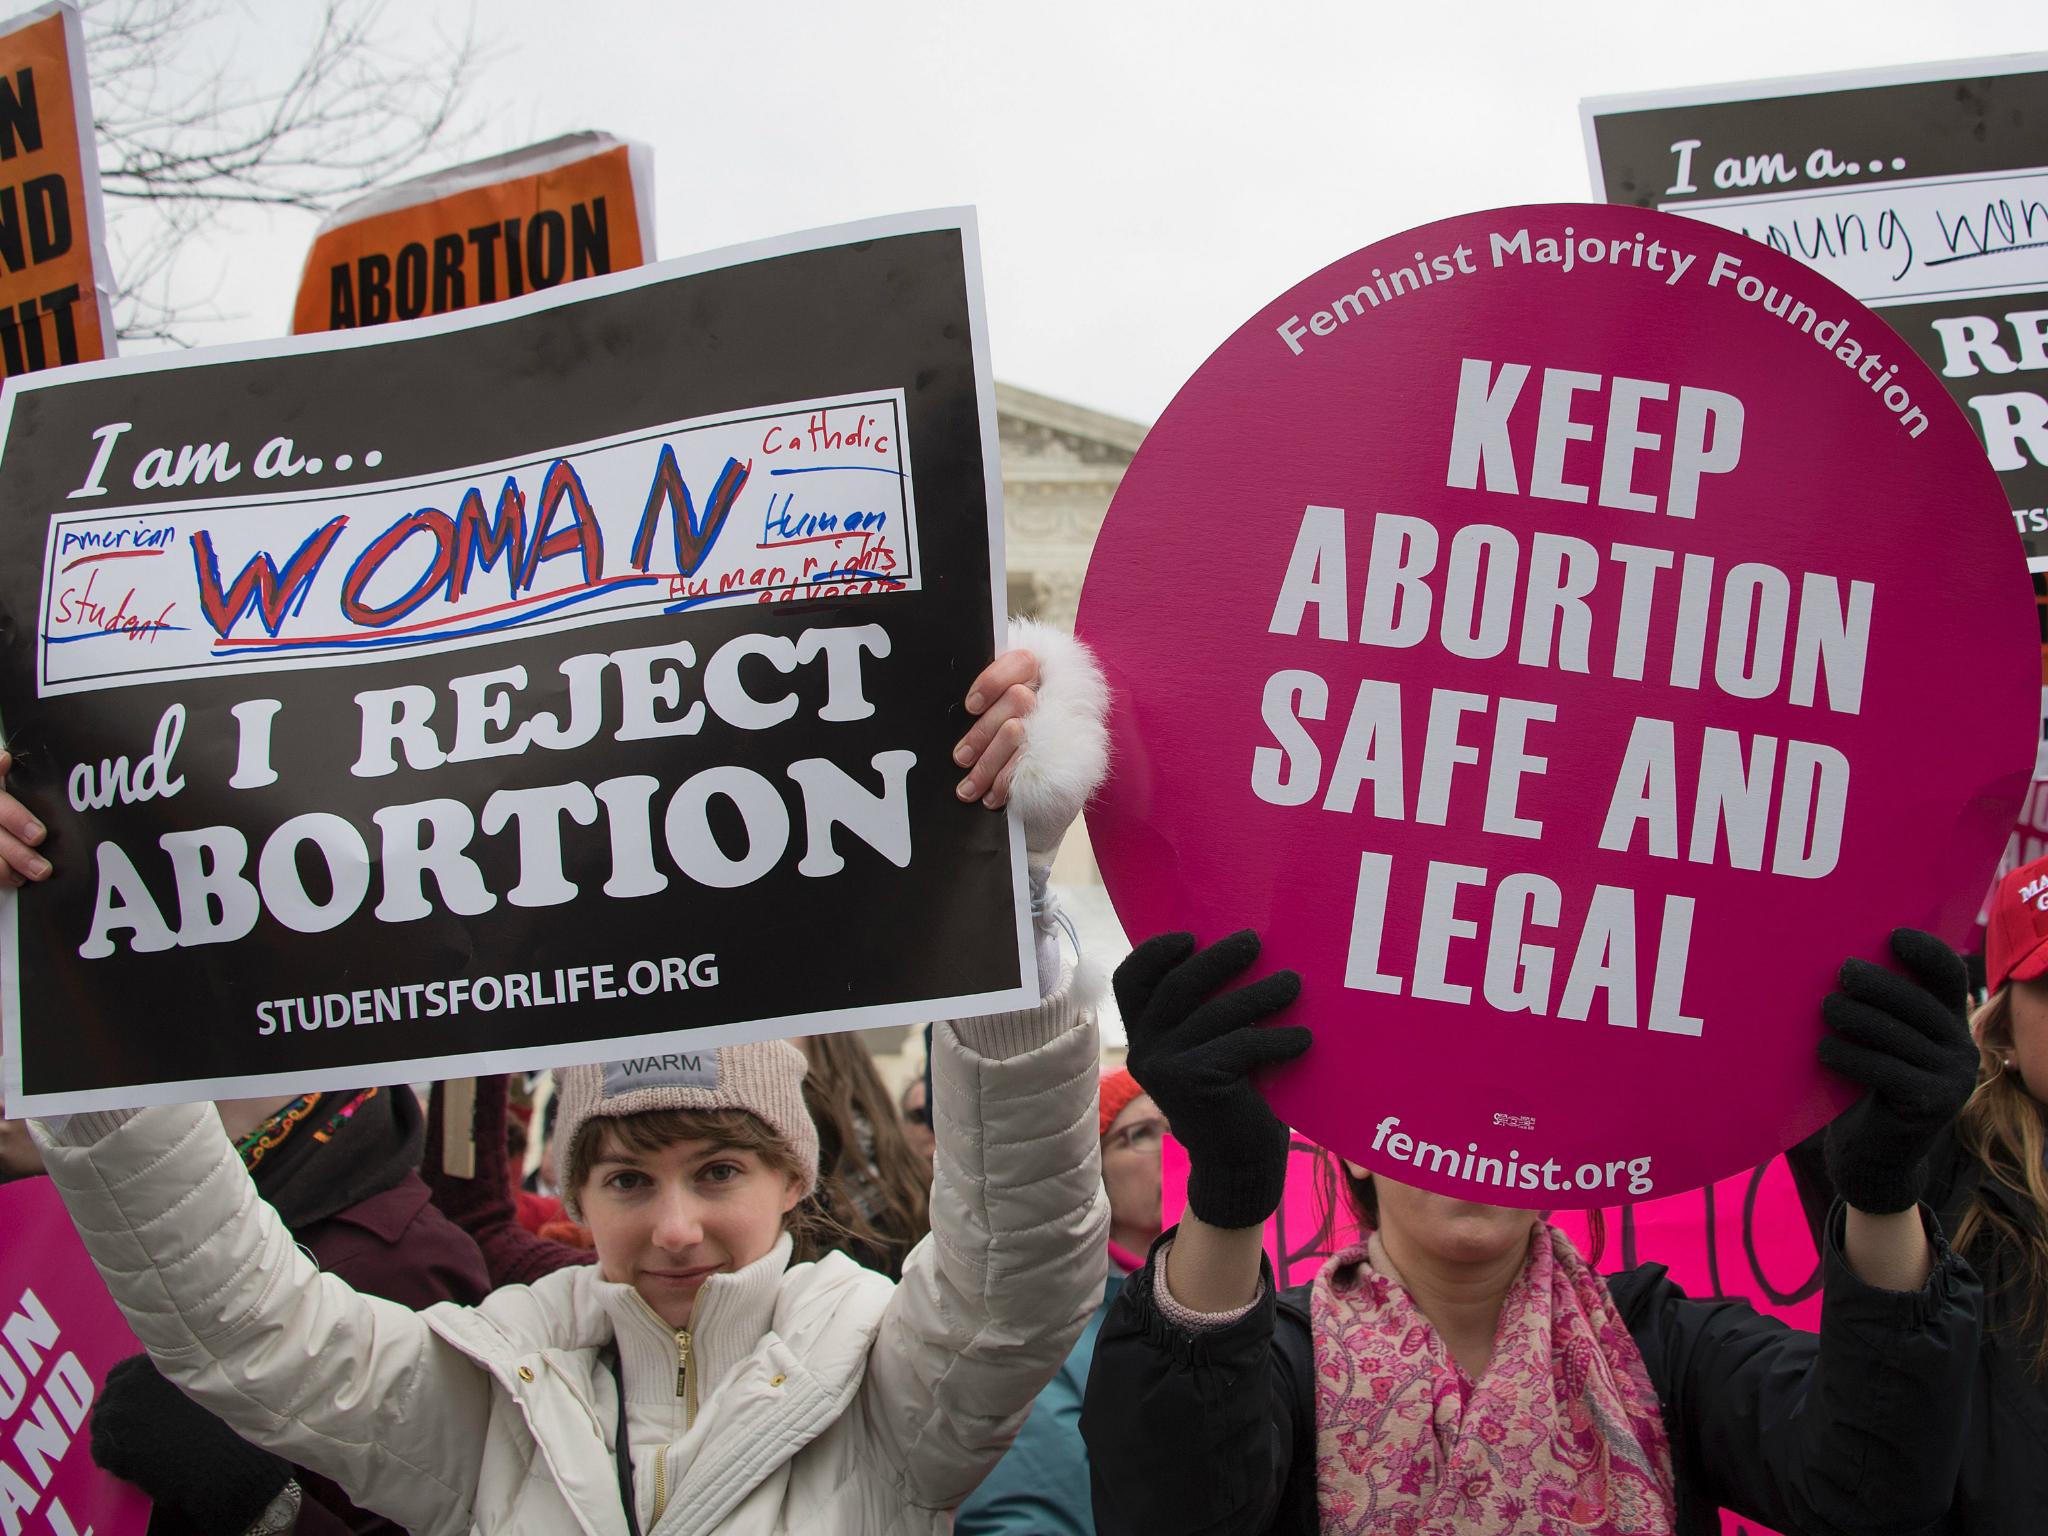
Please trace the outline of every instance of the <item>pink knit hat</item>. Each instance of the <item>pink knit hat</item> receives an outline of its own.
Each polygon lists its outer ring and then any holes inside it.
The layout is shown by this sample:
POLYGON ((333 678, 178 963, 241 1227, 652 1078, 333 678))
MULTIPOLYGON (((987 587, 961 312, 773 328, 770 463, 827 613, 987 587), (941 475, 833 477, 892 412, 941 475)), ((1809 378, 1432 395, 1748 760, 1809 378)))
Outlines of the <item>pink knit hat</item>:
POLYGON ((579 1196, 586 1173, 578 1141, 590 1118, 627 1116, 648 1111, 737 1109, 752 1113, 784 1141, 804 1173, 806 1195, 816 1189, 820 1143, 801 1090, 808 1063, 800 1049, 786 1041, 767 1041, 642 1056, 619 1061, 573 1066, 556 1073, 561 1108, 557 1134, 564 1160, 561 1195, 568 1214, 581 1220, 579 1196))

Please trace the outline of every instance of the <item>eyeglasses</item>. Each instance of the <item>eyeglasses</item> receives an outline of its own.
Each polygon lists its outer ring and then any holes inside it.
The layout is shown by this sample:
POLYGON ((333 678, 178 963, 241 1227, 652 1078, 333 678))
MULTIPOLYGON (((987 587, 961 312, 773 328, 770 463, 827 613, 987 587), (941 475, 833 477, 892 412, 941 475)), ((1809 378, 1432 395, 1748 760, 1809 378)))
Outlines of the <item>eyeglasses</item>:
POLYGON ((1128 1150, 1149 1153, 1157 1151, 1170 1128, 1166 1120, 1157 1117, 1135 1122, 1113 1131, 1102 1140, 1105 1150, 1128 1150))

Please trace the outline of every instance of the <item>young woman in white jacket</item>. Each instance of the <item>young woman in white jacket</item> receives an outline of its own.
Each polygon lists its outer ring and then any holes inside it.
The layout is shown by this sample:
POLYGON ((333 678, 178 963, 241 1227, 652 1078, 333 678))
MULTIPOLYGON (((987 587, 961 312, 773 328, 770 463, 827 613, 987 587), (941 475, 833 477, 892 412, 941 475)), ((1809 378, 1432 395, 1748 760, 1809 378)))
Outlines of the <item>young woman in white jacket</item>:
MULTIPOLYGON (((786 1221, 815 1178, 816 1140, 801 1099, 802 1056, 784 1043, 735 1047, 646 1071, 644 1063, 574 1069, 565 1115, 574 1198, 594 1235, 600 1261, 496 1292, 475 1309, 443 1304, 419 1313, 360 1294, 311 1265, 255 1190, 209 1105, 84 1114, 38 1126, 48 1167, 111 1290, 163 1374, 249 1441, 332 1478, 358 1503, 423 1536, 683 1536, 687 1533, 936 1533, 997 1458, 1101 1297, 1107 1224, 1093 1115, 1099 1052, 1088 990, 1041 930, 1041 1007, 939 1026, 932 1046, 938 1149, 930 1236, 912 1252, 899 1285, 836 1255, 792 1266, 786 1221)), ((958 795, 994 808, 1018 800, 1037 881, 1104 768, 1103 681, 1074 640, 1033 628, 974 682, 958 795)), ((289 1488, 256 1529, 290 1530, 289 1488)))

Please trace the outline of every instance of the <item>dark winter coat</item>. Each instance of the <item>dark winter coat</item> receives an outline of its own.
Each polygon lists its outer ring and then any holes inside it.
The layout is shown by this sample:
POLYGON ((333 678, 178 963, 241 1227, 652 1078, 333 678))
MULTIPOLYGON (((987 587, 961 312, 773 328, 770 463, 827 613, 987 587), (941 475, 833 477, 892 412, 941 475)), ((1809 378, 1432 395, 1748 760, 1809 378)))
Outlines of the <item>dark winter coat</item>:
MULTIPOLYGON (((2048 1380, 2034 1370, 2036 1344, 2018 1333, 2027 1298, 2021 1256, 2005 1240, 1978 1240, 1965 1256, 1982 1281, 1984 1295, 1980 1361, 1969 1398, 1962 1465, 1953 1508, 1929 1536, 2039 1536, 2048 1531, 2048 1380)), ((1988 1178, 1981 1163, 1950 1135, 1932 1153, 1928 1199, 1948 1232, 1956 1231, 1979 1188, 2025 1231, 2039 1223, 2025 1198, 2001 1181, 1988 1178)), ((1831 1197, 1818 1136, 1787 1155, 1811 1222, 1831 1197)))
MULTIPOLYGON (((1981 1297, 1974 1275, 1936 1237, 1937 1264, 1925 1288, 1911 1295, 1876 1290, 1857 1280, 1840 1254, 1838 1216, 1827 1249, 1830 1301, 1820 1336, 1797 1332, 1737 1301, 1690 1301, 1655 1263, 1606 1277, 1615 1305, 1638 1345, 1662 1407, 1676 1474, 1679 1536, 1716 1536, 1721 1505, 1785 1531, 1824 1536, 1906 1536, 1942 1516, 1964 1454, 1959 1416, 1940 1407, 1963 1402, 1973 1382, 1981 1297)), ((1313 1354, 1306 1286, 1275 1295, 1268 1274, 1260 1303, 1246 1317, 1218 1331, 1192 1336, 1164 1320, 1152 1299, 1155 1258, 1127 1282, 1098 1340, 1082 1418, 1099 1536, 1171 1531, 1189 1536, 1314 1536, 1317 1531, 1313 1354)))
POLYGON ((472 1306, 491 1289, 477 1245, 433 1204, 429 1191, 417 1170, 407 1169, 393 1186, 292 1232, 324 1271, 338 1275, 359 1291, 393 1300, 419 1311, 445 1299, 472 1306))

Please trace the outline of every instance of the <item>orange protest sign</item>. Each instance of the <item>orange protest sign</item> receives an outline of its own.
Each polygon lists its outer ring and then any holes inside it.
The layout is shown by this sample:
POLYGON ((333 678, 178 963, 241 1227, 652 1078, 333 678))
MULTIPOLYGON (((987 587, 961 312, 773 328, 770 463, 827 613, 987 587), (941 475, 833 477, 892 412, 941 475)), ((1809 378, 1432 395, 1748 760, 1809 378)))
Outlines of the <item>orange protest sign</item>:
POLYGON ((10 376, 67 363, 101 359, 113 351, 103 226, 82 35, 77 11, 68 3, 53 3, 26 14, 0 36, 0 375, 10 376))
POLYGON ((309 252, 291 323, 294 334, 354 327, 458 310, 641 264, 650 254, 649 150, 608 135, 586 132, 415 179, 350 204, 321 227, 309 252))

